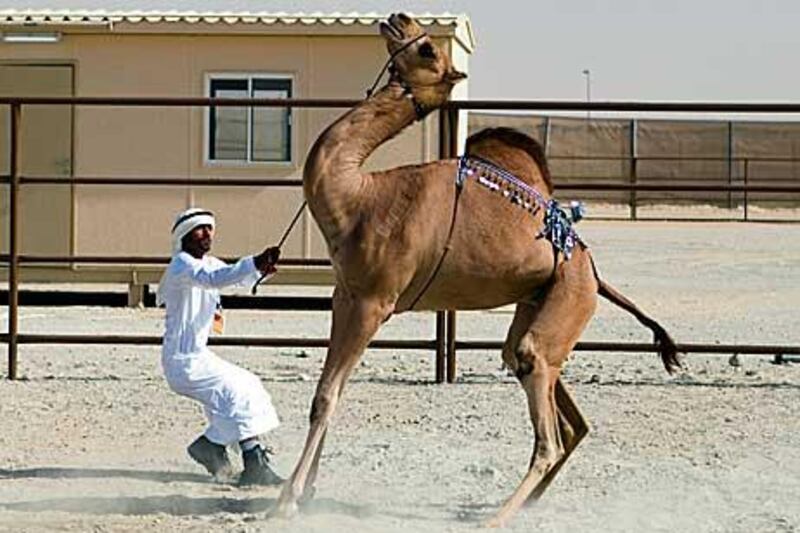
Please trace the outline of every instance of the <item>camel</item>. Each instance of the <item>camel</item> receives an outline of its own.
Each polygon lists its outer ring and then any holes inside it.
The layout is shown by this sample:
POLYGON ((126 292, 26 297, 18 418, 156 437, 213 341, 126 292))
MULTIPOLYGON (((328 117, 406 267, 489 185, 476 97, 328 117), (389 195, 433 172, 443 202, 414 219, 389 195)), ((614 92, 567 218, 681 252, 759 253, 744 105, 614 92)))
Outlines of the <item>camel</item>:
POLYGON ((598 294, 627 309, 655 333, 665 367, 671 371, 679 366, 675 344, 663 328, 598 276, 588 249, 567 224, 562 235, 543 235, 547 217, 564 211, 545 209, 554 190, 541 146, 523 134, 506 129, 485 130, 468 139, 466 158, 451 159, 371 173, 361 171, 362 164, 377 147, 448 100, 452 87, 466 76, 453 68, 451 61, 411 17, 395 13, 379 26, 393 62, 389 83, 340 117, 320 135, 307 156, 303 178, 304 193, 311 212, 327 242, 336 279, 329 348, 312 403, 309 432, 296 467, 282 489, 274 513, 281 516, 295 515, 298 503, 312 498, 323 442, 347 380, 380 325, 394 314, 412 310, 485 309, 516 303, 516 311, 502 350, 502 360, 516 375, 527 396, 534 437, 533 453, 528 470, 517 489, 486 525, 501 526, 526 502, 538 497, 586 433, 589 426, 559 378, 561 367, 593 314, 598 294))

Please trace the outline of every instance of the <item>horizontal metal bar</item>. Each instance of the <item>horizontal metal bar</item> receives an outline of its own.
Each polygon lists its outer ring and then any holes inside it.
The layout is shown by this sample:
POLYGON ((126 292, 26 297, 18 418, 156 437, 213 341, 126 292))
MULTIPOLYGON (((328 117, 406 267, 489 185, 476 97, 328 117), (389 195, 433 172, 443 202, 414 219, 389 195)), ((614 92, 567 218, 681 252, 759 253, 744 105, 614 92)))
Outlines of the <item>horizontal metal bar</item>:
POLYGON ((657 156, 637 155, 552 155, 547 155, 547 160, 570 161, 620 161, 625 162, 636 161, 643 162, 657 161, 704 162, 716 162, 727 163, 728 161, 737 162, 774 162, 793 163, 800 162, 800 158, 778 157, 742 156, 725 157, 717 156, 698 156, 664 155, 657 156))
MULTIPOLYGON (((129 307, 129 296, 127 292, 93 291, 54 291, 20 290, 18 300, 21 307, 54 307, 79 306, 129 307)), ((222 307, 226 309, 256 309, 298 311, 330 311, 332 307, 332 299, 328 296, 256 296, 248 295, 226 294, 221 296, 222 307)), ((142 304, 146 307, 156 307, 156 295, 149 290, 143 294, 142 304)), ((0 305, 9 305, 9 295, 7 290, 0 290, 0 305)))
MULTIPOLYGON (((551 155, 547 156, 548 161, 618 161, 622 162, 639 161, 663 161, 717 163, 726 163, 730 161, 737 163, 800 163, 800 158, 792 157, 733 156, 734 157, 706 156, 664 155, 574 155, 551 155)), ((22 179, 36 180, 43 179, 51 179, 47 177, 23 176, 22 179)), ((6 174, 0 174, 0 180, 6 180, 10 177, 6 174)), ((96 178, 76 178, 90 180, 106 179, 106 176, 96 178)), ((204 178, 192 178, 193 181, 203 181, 204 178)), ((68 179, 65 175, 52 179, 68 179)), ((188 178, 172 178, 176 180, 188 178)), ((152 179, 149 176, 143 179, 152 179)), ((112 177, 108 179, 117 179, 112 177)))
MULTIPOLYGON (((118 264, 133 265, 168 264, 171 258, 162 256, 158 257, 144 256, 40 256, 23 254, 18 256, 20 263, 34 264, 49 263, 77 263, 118 264)), ((278 265, 287 266, 326 267, 332 266, 328 259, 306 258, 286 258, 279 260, 278 265)), ((8 263, 11 257, 7 254, 0 254, 0 263, 8 263)), ((233 262, 239 258, 220 258, 227 262, 233 262)))
MULTIPOLYGON (((800 104, 788 102, 754 103, 728 102, 681 102, 587 101, 523 100, 452 100, 443 105, 443 110, 540 110, 563 111, 666 112, 761 113, 800 113, 800 104)), ((0 97, 0 105, 68 105, 91 106, 142 106, 165 107, 196 106, 238 107, 278 107, 339 108, 351 107, 363 101, 359 99, 311 99, 289 98, 284 99, 242 98, 173 97, 0 97)))
MULTIPOLYGON (((83 344, 110 345, 159 345, 163 342, 161 336, 117 335, 42 334, 18 334, 18 340, 19 344, 64 344, 68 345, 83 344)), ((229 336, 231 337, 209 337, 209 344, 217 346, 239 346, 321 348, 328 347, 328 338, 279 338, 229 336)), ((368 347, 375 349, 409 349, 432 350, 436 347, 436 340, 382 340, 373 340, 368 347)), ((0 343, 8 343, 9 334, 0 334, 0 343)))
MULTIPOLYGON (((225 179, 215 178, 204 179, 154 178, 88 178, 24 177, 19 180, 21 185, 97 185, 170 186, 257 187, 302 187, 302 179, 283 180, 275 179, 264 180, 225 179)), ((683 185, 667 184, 629 184, 599 183, 589 182, 558 183, 555 187, 560 190, 605 191, 679 192, 747 192, 770 193, 800 193, 800 185, 722 185, 688 184, 683 185)), ((619 179, 616 175, 592 178, 598 181, 605 179, 619 179)), ((0 182, 7 182, 7 179, 0 179, 0 182)))
POLYGON ((514 110, 583 111, 640 112, 702 112, 725 113, 795 113, 800 112, 800 104, 787 102, 759 103, 746 103, 732 102, 728 103, 712 102, 650 102, 596 101, 591 102, 581 101, 561 101, 479 100, 461 101, 448 101, 442 109, 471 110, 514 110))
MULTIPOLYGON (((162 338, 158 336, 51 334, 19 334, 18 339, 19 344, 95 344, 156 345, 161 344, 162 338)), ((677 345, 678 351, 684 353, 763 355, 800 355, 800 346, 772 345, 710 344, 683 343, 677 345)), ((277 338, 255 337, 210 337, 209 344, 223 346, 301 347, 328 347, 328 339, 318 338, 277 338)), ((575 346, 574 351, 617 352, 658 352, 658 346, 651 343, 589 342, 580 342, 575 346)), ((436 349, 436 340, 374 340, 368 347, 378 349, 436 349)), ((480 340, 466 341, 462 340, 455 343, 456 350, 497 350, 502 348, 503 342, 480 340)), ((9 334, 0 334, 0 343, 7 343, 9 334)))
POLYGON ((81 177, 20 177, 20 184, 41 185, 45 184, 54 185, 136 185, 159 186, 189 186, 198 187, 202 186, 221 187, 297 187, 302 186, 302 179, 241 179, 219 178, 168 178, 146 177, 101 177, 97 178, 81 177))
POLYGON ((750 192, 773 193, 800 193, 800 185, 704 185, 700 184, 696 185, 626 184, 575 182, 577 183, 560 183, 555 185, 556 190, 610 191, 674 192, 750 192))
POLYGON ((80 96, 76 97, 0 97, 0 105, 68 105, 91 106, 138 107, 175 107, 198 106, 229 107, 289 107, 312 108, 342 108, 351 107, 363 101, 354 99, 316 99, 282 98, 277 99, 261 98, 220 98, 198 97, 93 97, 80 96))
MULTIPOLYGON (((633 160, 641 162, 648 162, 653 161, 658 162, 662 161, 669 162, 673 161, 680 162, 715 162, 726 163, 729 161, 740 163, 749 162, 757 163, 762 162, 767 163, 795 163, 800 162, 800 158, 784 157, 738 156, 729 157, 713 156, 658 155, 590 155, 550 155, 546 156, 549 161, 612 161, 629 162, 633 160)), ((8 179, 9 175, 0 175, 0 179, 8 179)), ((65 179, 65 177, 59 177, 58 179, 65 179)), ((26 178, 22 179, 30 179, 34 177, 26 178)))
MULTIPOLYGON (((800 354, 800 346, 772 345, 713 344, 677 343, 678 352, 686 353, 733 354, 767 355, 782 354, 791 355, 800 354)), ((574 347, 575 351, 634 352, 658 352, 658 346, 651 343, 590 342, 580 342, 574 347)), ((463 341, 456 341, 456 350, 494 350, 503 348, 503 341, 463 341)))

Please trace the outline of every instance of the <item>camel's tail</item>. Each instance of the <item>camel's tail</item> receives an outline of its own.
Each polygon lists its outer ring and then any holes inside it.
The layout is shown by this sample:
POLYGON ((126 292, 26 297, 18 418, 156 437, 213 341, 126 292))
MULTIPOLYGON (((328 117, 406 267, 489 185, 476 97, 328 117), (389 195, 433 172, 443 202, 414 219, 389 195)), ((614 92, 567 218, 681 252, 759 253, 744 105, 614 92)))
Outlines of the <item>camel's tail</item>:
POLYGON ((642 324, 651 330, 654 334, 654 341, 658 347, 660 356, 667 372, 671 374, 682 367, 675 342, 667 332, 658 322, 651 318, 640 309, 629 299, 611 285, 601 279, 595 266, 593 259, 590 254, 593 271, 598 284, 598 294, 616 305, 632 314, 642 324))

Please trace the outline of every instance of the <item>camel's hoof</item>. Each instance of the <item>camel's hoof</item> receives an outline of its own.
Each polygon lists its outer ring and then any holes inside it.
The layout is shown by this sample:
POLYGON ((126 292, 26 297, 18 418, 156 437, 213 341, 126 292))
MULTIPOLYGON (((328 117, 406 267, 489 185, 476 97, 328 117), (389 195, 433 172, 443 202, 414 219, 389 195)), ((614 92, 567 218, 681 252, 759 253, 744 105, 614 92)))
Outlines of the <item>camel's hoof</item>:
POLYGON ((294 518, 298 513, 298 504, 294 501, 290 501, 288 502, 278 502, 274 508, 268 513, 268 518, 275 518, 288 520, 294 518))
POLYGON ((482 524, 482 527, 495 529, 499 528, 503 528, 505 525, 505 521, 498 516, 494 516, 482 524))
POLYGON ((311 502, 315 496, 316 492, 316 488, 312 486, 306 489, 300 497, 298 501, 299 505, 304 505, 311 502))

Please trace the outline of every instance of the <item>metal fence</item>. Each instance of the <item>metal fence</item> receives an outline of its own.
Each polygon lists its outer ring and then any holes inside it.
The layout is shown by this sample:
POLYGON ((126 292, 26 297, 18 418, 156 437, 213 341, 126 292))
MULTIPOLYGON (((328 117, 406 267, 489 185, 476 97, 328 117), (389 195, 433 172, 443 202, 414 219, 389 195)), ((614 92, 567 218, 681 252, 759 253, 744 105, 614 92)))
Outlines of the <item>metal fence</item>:
MULTIPOLYGON (((557 178, 559 200, 577 199, 563 193, 574 182, 605 184, 646 185, 792 185, 800 183, 800 162, 795 156, 800 148, 800 121, 729 120, 696 118, 691 120, 632 118, 556 116, 529 113, 513 114, 470 112, 467 131, 471 134, 488 127, 511 127, 530 135, 542 145, 548 161, 551 175, 557 178)), ((717 220, 749 220, 751 203, 764 208, 754 217, 760 220, 797 220, 798 198, 779 194, 754 194, 719 191, 632 191, 612 190, 590 191, 582 190, 580 199, 599 204, 628 205, 628 218, 649 218, 686 220, 699 215, 717 220), (696 209, 688 213, 663 207, 703 205, 702 213, 696 209)), ((618 209, 607 210, 601 205, 607 216, 627 216, 618 209)))
MULTIPOLYGON (((22 176, 20 171, 22 106, 57 105, 90 106, 138 106, 177 107, 181 106, 338 108, 353 107, 359 100, 304 99, 126 98, 75 97, 67 98, 32 97, 28 98, 0 98, 0 104, 10 107, 10 143, 9 174, 0 180, 9 187, 9 254, 0 257, 0 263, 7 265, 9 282, 8 299, 8 328, 6 334, 0 334, 0 343, 8 345, 8 379, 16 379, 18 374, 18 352, 20 344, 160 344, 161 338, 152 336, 114 335, 27 334, 19 332, 19 273, 21 264, 51 263, 140 264, 167 264, 168 258, 162 257, 50 256, 21 255, 19 251, 19 188, 29 184, 80 184, 109 185, 234 187, 239 186, 296 187, 301 185, 300 180, 189 180, 142 178, 58 178, 22 176)), ((587 103, 552 101, 525 102, 515 101, 467 101, 449 103, 439 113, 439 153, 442 158, 456 157, 458 148, 459 110, 471 110, 662 112, 772 113, 799 113, 800 105, 779 103, 767 104, 670 103, 602 102, 587 103)), ((455 310, 435 313, 435 335, 433 339, 376 340, 369 345, 373 349, 430 349, 436 352, 435 380, 453 382, 456 376, 456 355, 458 350, 501 348, 502 343, 495 341, 458 341, 456 335, 457 323, 455 310)), ((624 191, 634 196, 639 192, 701 192, 798 194, 799 185, 677 185, 638 184, 635 179, 630 183, 573 182, 559 186, 559 190, 602 191, 624 191)), ((800 355, 800 346, 761 345, 679 344, 679 350, 686 353, 728 353, 773 355, 778 359, 786 355, 800 355)), ((281 347, 326 347, 328 339, 309 339, 262 337, 226 337, 212 339, 211 344, 233 346, 245 345, 281 347)), ((601 342, 580 342, 575 349, 589 351, 656 352, 657 346, 645 343, 601 342)), ((328 264, 326 260, 284 259, 281 264, 316 266, 328 264)), ((634 200, 630 217, 636 217, 634 200)))

